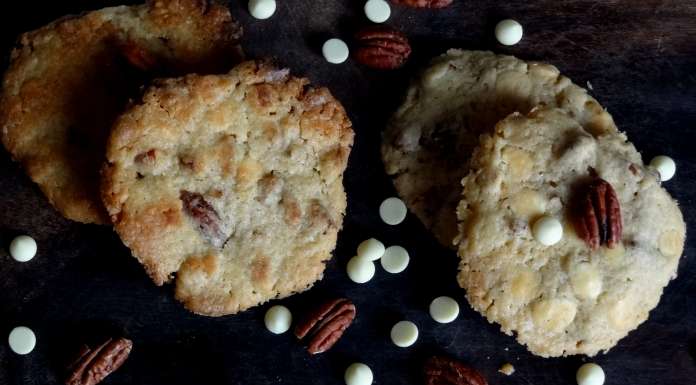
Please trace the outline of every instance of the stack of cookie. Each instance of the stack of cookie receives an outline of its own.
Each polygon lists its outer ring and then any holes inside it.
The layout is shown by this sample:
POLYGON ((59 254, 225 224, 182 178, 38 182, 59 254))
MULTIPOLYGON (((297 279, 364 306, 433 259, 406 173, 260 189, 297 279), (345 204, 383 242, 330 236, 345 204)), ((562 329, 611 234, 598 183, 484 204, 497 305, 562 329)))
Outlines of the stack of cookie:
POLYGON ((176 277, 176 296, 192 311, 207 315, 231 314, 271 299, 306 289, 323 275, 325 261, 331 257, 347 204, 342 179, 353 140, 351 125, 341 104, 324 88, 310 88, 307 81, 263 61, 243 61, 238 42, 242 31, 225 6, 201 0, 151 0, 144 5, 113 7, 59 20, 21 36, 4 79, 0 110, 3 144, 39 186, 56 209, 67 218, 86 223, 110 223, 158 286, 176 277))
POLYGON ((434 61, 411 86, 405 101, 393 118, 384 135, 382 153, 387 172, 394 177, 395 186, 412 211, 445 246, 456 248, 461 259, 458 280, 471 306, 527 346, 531 352, 543 356, 582 354, 592 355, 609 349, 646 319, 650 310, 656 306, 664 287, 675 277, 685 238, 685 224, 677 204, 661 186, 658 173, 643 164, 641 157, 600 104, 551 65, 529 62, 488 52, 451 50, 434 61), (551 242, 542 223, 556 223, 551 242))

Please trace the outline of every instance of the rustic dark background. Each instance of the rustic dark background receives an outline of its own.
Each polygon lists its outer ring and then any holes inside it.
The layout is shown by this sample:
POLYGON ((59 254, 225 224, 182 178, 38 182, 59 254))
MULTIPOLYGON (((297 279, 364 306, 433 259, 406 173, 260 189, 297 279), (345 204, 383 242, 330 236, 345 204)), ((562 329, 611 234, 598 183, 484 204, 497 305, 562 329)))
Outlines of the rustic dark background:
MULTIPOLYGON (((389 24, 405 32, 413 41, 414 55, 406 68, 391 72, 370 71, 350 61, 340 65, 327 64, 320 55, 321 42, 334 35, 347 40, 366 20, 362 12, 363 0, 279 0, 277 13, 268 21, 253 20, 246 11, 246 1, 233 1, 230 6, 245 28, 244 48, 250 57, 271 57, 318 84, 328 86, 345 105, 358 133, 345 181, 349 197, 348 213, 333 260, 328 264, 325 279, 308 292, 281 301, 297 314, 317 300, 336 294, 352 298, 358 307, 358 319, 331 352, 310 358, 290 334, 275 336, 264 330, 262 318, 268 304, 235 316, 208 318, 190 314, 173 299, 171 286, 156 288, 109 227, 75 224, 60 217, 4 150, 0 150, 0 244, 4 249, 15 234, 26 233, 38 239, 39 253, 33 261, 20 265, 4 254, 0 260, 0 384, 59 384, 62 366, 79 343, 108 333, 123 333, 135 342, 133 353, 123 368, 106 380, 104 384, 341 384, 345 367, 355 360, 372 366, 376 384, 421 384, 420 364, 432 353, 448 353, 480 369, 492 384, 574 384, 575 369, 587 358, 544 359, 535 357, 468 307, 455 281, 456 257, 436 243, 413 216, 397 227, 382 224, 376 211, 381 200, 395 193, 382 169, 378 151, 381 128, 402 97, 408 78, 431 57, 451 47, 485 49, 553 63, 580 85, 593 84, 592 94, 605 105, 648 162, 655 154, 669 154, 678 161, 677 176, 665 186, 680 202, 690 230, 694 230, 696 175, 696 1, 620 0, 594 1, 458 0, 446 10, 416 10, 393 6, 389 24), (403 274, 391 275, 378 268, 375 279, 363 286, 351 283, 343 269, 360 241, 371 236, 408 248, 413 260, 403 274), (437 325, 427 314, 429 301, 440 294, 459 298, 462 312, 453 324, 437 325), (26 357, 13 354, 4 341, 12 326, 29 325, 38 335, 37 349, 26 357), (496 22, 508 16, 521 21, 526 32, 521 44, 508 48, 496 44, 492 31, 496 22), (411 349, 396 348, 389 340, 390 325, 401 319, 413 320, 420 327, 420 339, 411 349), (510 378, 497 373, 499 365, 511 361, 518 370, 510 378)), ((696 283, 695 238, 690 235, 677 280, 671 283, 651 317, 607 354, 594 358, 607 373, 607 384, 696 384, 696 283)), ((75 13, 119 2, 86 0, 48 2, 23 0, 10 9, 6 1, 0 14, 0 49, 7 54, 17 35, 68 13, 75 13)))

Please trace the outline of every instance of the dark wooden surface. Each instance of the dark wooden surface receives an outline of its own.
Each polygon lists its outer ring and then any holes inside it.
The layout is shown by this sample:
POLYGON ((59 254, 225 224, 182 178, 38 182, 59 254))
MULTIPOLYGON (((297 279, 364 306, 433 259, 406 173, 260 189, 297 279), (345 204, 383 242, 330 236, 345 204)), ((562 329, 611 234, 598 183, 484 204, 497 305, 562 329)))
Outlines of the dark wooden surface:
MULTIPOLYGON (((373 368, 376 384, 420 384, 422 360, 434 353, 448 353, 480 369, 492 384, 574 384, 575 369, 587 358, 579 357, 544 359, 533 356, 468 307, 455 281, 456 257, 436 243, 412 215, 400 226, 390 227, 380 222, 377 211, 380 201, 395 193, 382 168, 378 153, 380 131, 403 94, 408 79, 427 59, 451 47, 492 50, 553 63, 580 85, 593 84, 592 94, 606 106, 646 159, 665 152, 678 160, 677 176, 665 186, 680 201, 690 232, 694 229, 696 176, 696 1, 620 0, 600 1, 456 0, 452 7, 435 12, 394 7, 389 24, 405 32, 413 42, 414 54, 408 66, 396 72, 374 72, 351 63, 328 65, 319 54, 321 43, 332 35, 347 39, 364 23, 361 0, 279 0, 278 12, 268 21, 254 21, 245 10, 246 1, 229 4, 246 29, 244 48, 251 58, 270 56, 316 83, 328 86, 345 105, 358 133, 345 180, 350 206, 333 260, 328 264, 325 279, 308 292, 281 301, 297 314, 316 301, 336 294, 352 298, 358 307, 358 319, 332 351, 310 358, 290 334, 275 336, 264 330, 262 319, 268 304, 235 316, 208 318, 190 314, 173 299, 171 286, 156 288, 110 228, 72 223, 58 216, 7 153, 0 149, 0 245, 5 248, 14 234, 27 233, 38 239, 39 256, 23 265, 4 255, 0 261, 0 384, 59 384, 62 365, 81 341, 112 333, 122 333, 134 340, 135 347, 129 361, 104 384, 341 384, 345 367, 352 361, 363 361, 373 368), (371 236, 406 247, 413 257, 407 271, 393 276, 378 268, 375 279, 363 286, 349 282, 343 268, 360 241, 371 236), (462 310, 457 322, 437 326, 426 313, 430 299, 443 294, 459 298, 462 310), (515 17, 526 28, 523 42, 511 48, 496 45, 492 32, 495 22, 504 17, 515 17), (28 325, 38 334, 38 346, 29 356, 16 356, 4 342, 12 326, 28 325), (403 318, 416 322, 422 335, 414 347, 404 349, 393 346, 388 337, 391 324, 403 318), (513 363, 517 371, 510 378, 495 372, 505 362, 513 363)), ((606 354, 593 359, 605 368, 608 384, 696 384, 696 262, 694 256, 696 238, 689 236, 677 279, 670 284, 650 319, 606 354)), ((63 14, 92 9, 117 2, 81 0, 46 2, 24 0, 0 12, 1 52, 8 52, 18 32, 33 29, 63 14)))

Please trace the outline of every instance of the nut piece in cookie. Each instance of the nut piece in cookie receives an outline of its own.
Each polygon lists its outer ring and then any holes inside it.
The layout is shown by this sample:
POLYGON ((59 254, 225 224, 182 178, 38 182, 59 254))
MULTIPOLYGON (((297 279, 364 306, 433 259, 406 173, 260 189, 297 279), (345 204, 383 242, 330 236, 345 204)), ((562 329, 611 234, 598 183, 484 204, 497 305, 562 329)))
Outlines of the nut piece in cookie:
POLYGON ((103 170, 102 197, 116 231, 157 285, 162 285, 176 277, 176 296, 190 311, 213 316, 235 313, 274 298, 283 297, 307 289, 322 276, 326 261, 331 257, 347 205, 342 179, 353 141, 353 132, 345 110, 326 88, 311 88, 306 79, 290 76, 288 69, 278 69, 266 62, 248 61, 221 75, 193 75, 160 81, 146 91, 141 101, 128 108, 116 122, 107 146, 107 162, 103 170))
POLYGON ((242 32, 226 6, 205 0, 151 0, 142 5, 110 7, 76 16, 62 18, 36 30, 21 35, 11 55, 9 67, 4 76, 0 105, 0 130, 3 144, 15 160, 20 162, 31 179, 36 182, 53 206, 66 218, 87 223, 108 223, 109 219, 99 197, 99 171, 104 159, 105 145, 111 126, 130 100, 137 97, 142 87, 155 77, 179 75, 189 73, 216 73, 228 70, 242 58, 238 42, 242 32))

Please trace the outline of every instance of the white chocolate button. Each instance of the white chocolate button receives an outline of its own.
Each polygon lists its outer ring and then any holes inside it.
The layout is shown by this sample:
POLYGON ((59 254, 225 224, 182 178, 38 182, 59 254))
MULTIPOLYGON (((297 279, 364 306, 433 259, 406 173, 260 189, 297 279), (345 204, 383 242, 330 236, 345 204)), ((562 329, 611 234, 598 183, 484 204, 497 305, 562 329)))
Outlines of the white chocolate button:
POLYGON ((276 0, 249 0, 248 7, 249 12, 254 18, 259 19, 266 19, 272 16, 276 9, 276 0))
POLYGON ((21 235, 16 237, 11 241, 9 249, 10 254, 12 258, 19 262, 26 262, 34 258, 36 254, 37 250, 37 245, 35 241, 32 237, 25 235, 21 235))
POLYGON ((431 316, 436 322, 441 323, 449 323, 455 320, 459 313, 459 306, 456 300, 450 297, 446 296, 436 297, 430 304, 429 311, 431 316))
POLYGON ((385 252, 385 247, 383 243, 373 237, 364 241, 358 246, 357 251, 357 256, 371 261, 374 261, 381 258, 385 252))
POLYGON ((31 352, 34 348, 36 344, 36 337, 33 331, 27 327, 23 326, 19 326, 14 328, 9 335, 8 342, 11 350, 20 355, 25 355, 31 352))
POLYGON ((358 283, 363 283, 367 282, 372 279, 375 273, 375 267, 373 262, 367 259, 356 256, 349 260, 347 267, 347 273, 349 277, 353 282, 358 283))
POLYGON ((546 246, 550 246, 555 244, 561 240, 563 236, 563 227, 559 220, 553 217, 547 216, 543 216, 535 222, 532 228, 532 232, 535 239, 542 244, 546 246))
POLYGON ((579 368, 576 374, 576 380, 578 385, 603 385, 605 381, 605 374, 603 370, 599 365, 592 363, 586 363, 579 368))
POLYGON ((496 38, 501 44, 509 46, 517 44, 522 38, 523 34, 523 29, 520 23, 514 20, 510 19, 500 21, 495 28, 495 34, 496 38))
POLYGON ((275 305, 267 310, 264 318, 264 322, 267 329, 271 332, 275 334, 280 334, 284 333, 289 330, 292 322, 292 315, 290 311, 287 307, 280 305, 275 305))
POLYGON ((390 16, 391 12, 389 4, 384 0, 369 0, 365 3, 364 10, 366 15, 369 20, 375 23, 382 23, 386 21, 390 16))
POLYGON ((413 322, 407 321, 400 321, 395 324, 392 328, 390 333, 391 339, 394 344, 399 347, 409 347, 415 343, 419 335, 417 326, 413 322))
POLYGON ((349 54, 349 50, 347 44, 343 41, 336 38, 332 38, 325 42, 322 48, 322 52, 326 60, 330 63, 334 64, 338 64, 342 63, 347 60, 349 54))
POLYGON ((650 163, 650 166, 654 168, 659 172, 661 181, 667 181, 671 179, 675 175, 676 169, 676 165, 673 159, 667 156, 661 155, 653 158, 650 163))
POLYGON ((346 370, 344 375, 345 385, 368 385, 372 384, 373 380, 373 374, 370 368, 366 365, 362 363, 352 363, 346 370))
POLYGON ((381 259, 380 262, 384 270, 390 273, 394 274, 399 273, 405 270, 409 263, 410 257, 406 249, 400 246, 395 245, 389 247, 385 250, 384 254, 381 259))
POLYGON ((379 211, 381 219, 386 223, 390 225, 396 225, 400 223, 405 219, 407 212, 406 206, 402 200, 395 197, 391 197, 384 200, 380 206, 379 211))

